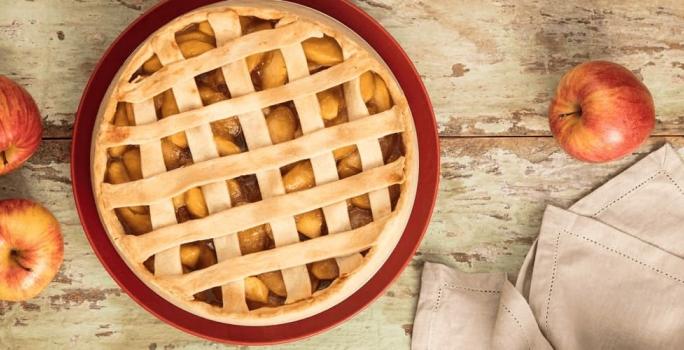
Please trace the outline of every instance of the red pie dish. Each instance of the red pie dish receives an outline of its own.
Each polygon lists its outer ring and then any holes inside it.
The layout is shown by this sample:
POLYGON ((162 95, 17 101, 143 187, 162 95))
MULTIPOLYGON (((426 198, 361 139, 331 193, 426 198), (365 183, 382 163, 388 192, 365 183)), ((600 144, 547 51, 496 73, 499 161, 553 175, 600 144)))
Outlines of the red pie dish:
POLYGON ((435 119, 426 91, 408 57, 385 30, 357 7, 344 1, 317 2, 254 1, 168 1, 155 6, 127 28, 101 58, 86 87, 76 116, 72 148, 72 179, 77 208, 88 239, 103 265, 126 293, 160 319, 184 331, 210 340, 241 344, 273 344, 304 338, 331 328, 363 309, 386 289, 410 261, 428 225, 438 189, 439 153, 435 119))

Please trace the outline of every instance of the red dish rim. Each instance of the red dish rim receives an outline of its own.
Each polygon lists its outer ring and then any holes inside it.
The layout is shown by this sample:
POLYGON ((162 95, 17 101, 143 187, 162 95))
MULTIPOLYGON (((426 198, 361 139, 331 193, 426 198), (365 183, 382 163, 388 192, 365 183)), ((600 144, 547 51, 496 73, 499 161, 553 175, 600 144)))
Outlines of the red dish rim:
POLYGON ((209 340, 243 345, 270 344, 288 342, 312 336, 339 324, 362 310, 383 293, 410 262, 427 228, 438 192, 440 153, 435 118, 427 92, 411 61, 398 44, 382 26, 356 6, 346 1, 293 0, 293 2, 313 8, 334 18, 353 30, 367 41, 383 58, 399 82, 409 102, 414 119, 419 145, 420 165, 417 195, 411 215, 399 244, 378 272, 359 290, 343 302, 317 315, 298 321, 274 326, 256 327, 230 325, 205 319, 178 308, 155 293, 136 277, 117 253, 100 222, 94 200, 90 177, 90 148, 94 124, 100 103, 111 81, 122 63, 139 44, 159 27, 182 14, 219 0, 201 0, 191 1, 173 0, 160 3, 149 10, 128 26, 109 47, 96 66, 84 90, 75 119, 71 155, 71 172, 74 196, 81 222, 91 246, 107 271, 127 294, 141 306, 160 319, 181 330, 209 340))

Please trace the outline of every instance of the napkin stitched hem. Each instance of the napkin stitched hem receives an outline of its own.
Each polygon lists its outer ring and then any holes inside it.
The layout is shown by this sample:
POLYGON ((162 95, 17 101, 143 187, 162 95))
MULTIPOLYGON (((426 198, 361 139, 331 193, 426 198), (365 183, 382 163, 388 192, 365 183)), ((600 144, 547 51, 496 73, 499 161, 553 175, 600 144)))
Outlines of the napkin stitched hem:
POLYGON ((541 237, 538 250, 547 251, 551 249, 543 249, 542 246, 553 247, 551 254, 539 254, 535 262, 535 271, 547 271, 533 276, 532 289, 536 289, 536 296, 545 295, 545 302, 542 306, 543 314, 544 326, 543 331, 547 338, 553 339, 551 327, 555 285, 559 283, 561 272, 559 262, 564 251, 564 237, 573 237, 589 244, 594 247, 621 257, 630 263, 640 264, 648 272, 657 274, 680 284, 684 284, 684 276, 677 273, 684 270, 684 261, 676 255, 604 223, 552 206, 548 206, 544 218, 543 227, 546 226, 548 230, 557 234, 547 238, 541 237), (622 239, 616 241, 612 235, 621 235, 622 239), (594 225, 597 230, 588 230, 594 225), (638 254, 641 258, 634 256, 638 254))

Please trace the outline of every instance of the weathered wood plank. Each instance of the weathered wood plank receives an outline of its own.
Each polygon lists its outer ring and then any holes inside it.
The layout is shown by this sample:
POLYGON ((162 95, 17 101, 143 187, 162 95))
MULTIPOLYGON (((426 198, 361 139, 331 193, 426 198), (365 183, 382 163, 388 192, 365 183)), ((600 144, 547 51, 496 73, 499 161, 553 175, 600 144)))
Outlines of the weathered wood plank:
POLYGON ((442 181, 436 209, 427 238, 420 249, 421 259, 442 261, 473 271, 499 271, 516 272, 529 246, 538 233, 544 208, 549 204, 566 208, 645 155, 669 142, 684 155, 684 138, 653 138, 636 153, 621 160, 605 164, 592 164, 575 161, 559 149, 552 138, 525 138, 455 139, 442 140, 442 181))
MULTIPOLYGON (((366 348, 389 349, 408 348, 413 314, 419 290, 420 269, 424 261, 438 261, 469 271, 499 271, 516 272, 531 242, 536 235, 545 205, 550 204, 566 207, 650 151, 669 141, 684 155, 684 138, 654 138, 636 154, 614 163, 594 165, 574 161, 557 148, 551 138, 506 138, 487 138, 445 139, 442 143, 442 182, 436 211, 430 228, 417 255, 399 279, 381 299, 352 320, 329 332, 284 348, 313 349, 351 349, 366 348)), ((87 348, 113 347, 118 348, 212 348, 217 346, 180 332, 151 316, 122 292, 102 267, 89 246, 75 212, 70 185, 68 159, 69 141, 44 141, 39 151, 25 167, 0 179, 0 198, 27 197, 41 201, 54 213, 62 224, 66 243, 65 262, 58 277, 41 296, 26 303, 0 302, 0 348, 64 347, 87 348)))
MULTIPOLYGON (((592 59, 608 59, 624 64, 641 76, 655 97, 658 117, 656 135, 682 135, 684 131, 684 41, 684 2, 673 0, 650 2, 631 0, 617 3, 609 0, 553 1, 497 1, 485 3, 462 0, 417 2, 409 0, 356 0, 357 4, 382 23, 401 44, 415 63, 430 93, 438 117, 439 131, 443 135, 549 135, 545 114, 556 84, 563 72, 580 62, 592 59)), ((38 101, 46 122, 46 137, 68 137, 79 98, 88 76, 104 50, 127 24, 156 2, 137 0, 120 1, 100 0, 66 1, 52 0, 43 2, 23 1, 5 1, 0 3, 0 74, 5 74, 25 85, 38 101)))
POLYGON ((611 0, 551 1, 502 1, 476 2, 464 0, 441 1, 381 0, 360 0, 360 5, 389 30, 414 61, 430 93, 442 135, 548 135, 546 111, 561 75, 571 67, 586 60, 605 59, 624 64, 642 78, 654 96, 657 108, 657 134, 680 135, 684 130, 684 64, 684 2, 676 0, 647 2, 633 0, 616 2, 611 0))

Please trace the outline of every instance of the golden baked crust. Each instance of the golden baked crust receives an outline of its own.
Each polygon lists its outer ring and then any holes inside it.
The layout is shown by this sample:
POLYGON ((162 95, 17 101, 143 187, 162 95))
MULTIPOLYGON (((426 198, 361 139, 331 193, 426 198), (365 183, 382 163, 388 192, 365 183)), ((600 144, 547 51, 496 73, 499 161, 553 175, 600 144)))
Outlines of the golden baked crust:
POLYGON ((231 324, 264 325, 290 322, 319 313, 342 301, 366 283, 378 270, 397 244, 409 215, 415 194, 418 166, 416 139, 407 102, 393 76, 375 53, 357 36, 338 23, 310 9, 274 1, 253 1, 246 3, 232 1, 202 8, 177 18, 154 33, 128 59, 111 85, 99 111, 92 147, 92 179, 98 211, 105 228, 119 253, 138 277, 157 293, 181 308, 206 318, 231 324), (244 278, 271 271, 281 271, 287 293, 284 305, 250 310, 245 301, 244 278), (255 91, 244 57, 279 48, 287 68, 288 83, 277 87, 255 91), (294 103, 303 136, 273 145, 262 109, 290 101, 294 103), (138 144, 142 179, 120 183, 107 183, 108 148, 138 144), (334 38, 342 49, 344 61, 311 75, 301 44, 304 40, 323 35, 334 38), (188 25, 208 21, 215 35, 217 47, 193 58, 184 58, 173 36, 188 25), (249 151, 220 157, 212 138, 211 122, 237 115, 249 151), (362 95, 359 77, 366 71, 374 71, 386 84, 394 106, 371 116, 362 95), (184 274, 179 257, 180 245, 201 240, 212 240, 219 263, 184 274), (349 122, 327 127, 323 124, 317 93, 342 84, 349 122), (201 186, 209 216, 178 224, 171 198, 201 186), (159 140, 184 131, 194 163, 167 172, 159 140), (220 68, 232 98, 204 106, 193 77, 220 68), (296 192, 286 193, 279 168, 307 158, 310 162, 317 186, 296 192), (275 248, 241 256, 236 232, 266 223, 270 224, 275 248), (231 200, 225 185, 225 180, 256 173, 262 200, 231 208, 231 200), (300 242, 292 217, 322 207, 329 234, 300 242), (152 230, 139 235, 127 234, 114 209, 134 206, 149 206, 152 230), (325 289, 312 291, 306 264, 334 257, 339 269, 339 276, 325 289), (363 168, 361 173, 340 180, 332 150, 355 144, 363 168), (374 221, 352 230, 346 200, 367 193, 374 221), (385 164, 378 138, 401 132, 404 156, 385 164), (173 90, 179 113, 158 120, 153 98, 169 89, 173 90), (242 35, 239 16, 252 16, 277 22, 275 28, 242 35), (119 126, 112 124, 120 102, 131 103, 135 126, 119 126), (195 293, 221 286, 222 307, 192 299, 195 293), (147 77, 131 79, 142 65, 155 54, 164 67, 147 77), (388 187, 400 183, 400 195, 393 210, 388 187), (143 263, 154 255, 154 275, 143 263))

